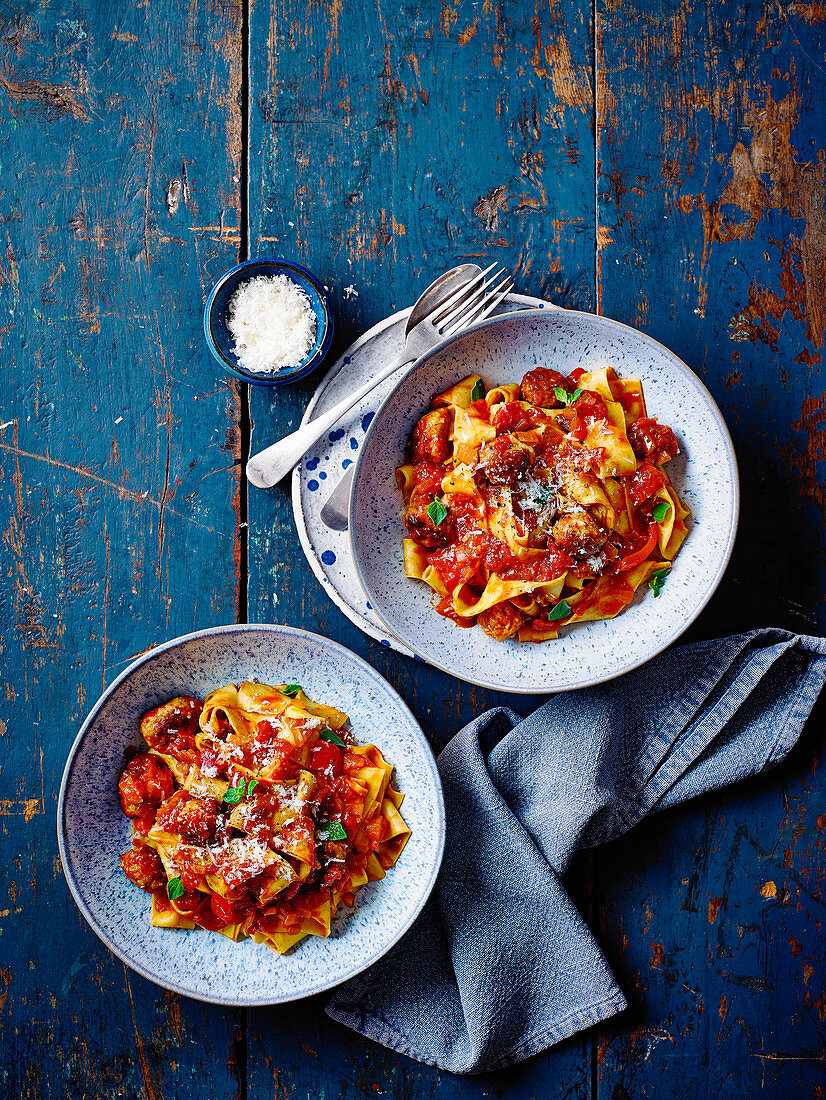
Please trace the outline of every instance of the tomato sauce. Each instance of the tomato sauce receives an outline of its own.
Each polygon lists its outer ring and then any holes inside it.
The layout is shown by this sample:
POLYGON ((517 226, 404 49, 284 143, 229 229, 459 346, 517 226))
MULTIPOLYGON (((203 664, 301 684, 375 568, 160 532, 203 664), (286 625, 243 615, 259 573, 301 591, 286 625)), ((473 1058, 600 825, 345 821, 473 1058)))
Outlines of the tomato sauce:
POLYGON ((629 495, 633 506, 638 507, 665 484, 665 478, 662 472, 647 458, 635 472, 628 476, 629 495))
MULTIPOLYGON (((656 553, 659 527, 653 520, 650 501, 668 480, 658 466, 677 453, 677 442, 671 429, 647 417, 639 417, 626 432, 640 464, 632 474, 614 475, 615 486, 609 490, 603 481, 609 450, 584 445, 593 429, 602 428, 606 437, 616 430, 601 393, 580 386, 585 371, 578 367, 566 377, 548 368, 537 368, 524 376, 520 400, 473 401, 465 412, 493 426, 496 436, 480 445, 474 475, 476 494, 441 493, 442 481, 453 470, 449 456, 443 463, 417 462, 413 469, 414 493, 408 497, 409 515, 438 501, 448 512, 425 531, 420 515, 407 526, 449 594, 434 594, 435 611, 462 626, 472 626, 475 619, 459 615, 453 603, 459 589, 466 585, 466 598, 471 601, 482 593, 491 575, 536 587, 556 580, 568 573, 585 581, 584 588, 574 590, 576 610, 585 611, 595 597, 595 581, 601 577, 618 579, 600 586, 600 605, 606 609, 628 597, 628 583, 620 576, 656 553), (616 483, 626 484, 632 531, 622 537, 607 516, 618 508, 616 483), (485 528, 494 512, 510 522, 515 542, 513 547, 485 528), (601 503, 610 491, 610 508, 601 503)), ((615 399, 630 414, 645 409, 639 390, 616 387, 615 399)), ((509 619, 524 622, 522 611, 532 605, 530 586, 523 604, 518 596, 498 603, 518 609, 509 619)))

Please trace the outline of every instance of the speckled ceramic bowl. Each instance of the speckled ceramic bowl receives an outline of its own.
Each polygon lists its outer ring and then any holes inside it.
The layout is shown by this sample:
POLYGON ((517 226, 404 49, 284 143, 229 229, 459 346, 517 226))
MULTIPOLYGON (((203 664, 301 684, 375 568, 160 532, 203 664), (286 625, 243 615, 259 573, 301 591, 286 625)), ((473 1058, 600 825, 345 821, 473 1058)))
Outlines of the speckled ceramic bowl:
POLYGON ((58 839, 65 876, 77 904, 94 931, 120 959, 145 977, 170 990, 205 1001, 238 1006, 261 1005, 293 1000, 329 989, 373 964, 404 934, 422 908, 435 882, 444 846, 444 812, 441 787, 434 757, 416 721, 395 691, 368 664, 341 646, 314 634, 281 626, 241 625, 206 630, 170 641, 138 659, 106 690, 85 721, 67 760, 58 805, 58 839), (215 932, 159 929, 149 924, 150 896, 125 879, 118 858, 131 845, 131 826, 120 807, 117 788, 126 749, 139 743, 138 724, 144 711, 180 693, 206 694, 212 687, 251 678, 266 682, 300 682, 311 697, 340 707, 348 713, 358 742, 374 741, 396 767, 396 783, 406 796, 403 812, 413 834, 396 866, 384 878, 358 892, 355 912, 334 922, 330 938, 310 937, 284 957, 250 940, 235 944, 215 932))
POLYGON ((739 493, 736 459, 726 426, 710 394, 690 369, 665 347, 634 329, 609 319, 567 310, 530 310, 498 317, 451 340, 423 358, 393 390, 379 410, 360 449, 350 505, 351 546, 369 603, 392 633, 422 659, 462 679, 485 687, 527 693, 579 688, 608 680, 644 663, 672 643, 700 613, 721 580, 732 551, 738 519, 739 493), (405 578, 402 554, 402 503, 393 472, 404 460, 405 445, 418 418, 429 409, 430 398, 471 373, 479 372, 490 386, 521 379, 528 370, 545 365, 568 375, 575 368, 595 369, 610 364, 620 376, 641 378, 649 414, 674 427, 683 452, 668 465, 669 475, 692 513, 689 535, 658 598, 645 587, 618 618, 568 627, 559 640, 545 643, 495 642, 478 629, 460 629, 433 611, 429 586, 405 578))

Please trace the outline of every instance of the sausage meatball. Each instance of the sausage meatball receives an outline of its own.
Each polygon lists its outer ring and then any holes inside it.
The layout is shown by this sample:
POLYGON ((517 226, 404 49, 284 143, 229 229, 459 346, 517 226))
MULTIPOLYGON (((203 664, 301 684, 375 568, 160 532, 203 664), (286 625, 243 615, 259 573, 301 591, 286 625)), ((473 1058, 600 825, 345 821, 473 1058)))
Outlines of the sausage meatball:
POLYGON ((165 831, 181 833, 189 841, 207 841, 214 835, 217 825, 218 804, 215 799, 190 797, 187 791, 179 791, 158 810, 156 824, 165 831))
POLYGON ((643 417, 633 423, 628 432, 628 437, 635 454, 639 458, 650 456, 655 464, 661 465, 671 460, 679 452, 679 445, 672 429, 666 425, 662 425, 652 418, 643 417))
POLYGON ((181 695, 145 714, 141 721, 140 731, 148 745, 157 751, 166 752, 172 747, 176 749, 195 747, 194 737, 198 730, 198 722, 202 707, 201 699, 181 695))
POLYGON ((526 471, 534 456, 532 448, 508 432, 484 444, 480 450, 476 469, 481 471, 491 485, 512 486, 526 471))
POLYGON ((480 613, 477 620, 482 629, 489 637, 500 641, 514 637, 526 620, 525 615, 510 602, 504 602, 480 613))
POLYGON ((172 774, 164 764, 151 755, 144 753, 137 756, 128 764, 119 781, 119 795, 124 814, 132 819, 138 817, 145 806, 158 806, 173 794, 174 782, 172 774))
POLYGON ((121 866, 127 877, 136 885, 148 892, 153 892, 161 888, 167 881, 163 866, 157 851, 151 848, 142 846, 130 849, 120 857, 121 866))
POLYGON ((553 526, 551 533, 554 540, 560 548, 574 558, 581 559, 587 558, 597 553, 606 542, 607 534, 592 516, 585 511, 563 514, 553 526))
POLYGON ((432 501, 415 493, 411 500, 405 520, 410 537, 421 546, 431 549, 442 546, 449 542, 453 531, 453 519, 449 512, 437 527, 427 510, 432 501))
POLYGON ((540 407, 551 408, 560 404, 554 392, 555 387, 567 388, 567 379, 559 372, 545 368, 536 368, 525 375, 521 384, 521 392, 524 399, 534 405, 540 407))
POLYGON ((451 411, 447 408, 440 408, 426 414, 419 420, 413 433, 412 450, 412 464, 427 461, 439 465, 446 460, 450 452, 449 437, 451 422, 451 411))

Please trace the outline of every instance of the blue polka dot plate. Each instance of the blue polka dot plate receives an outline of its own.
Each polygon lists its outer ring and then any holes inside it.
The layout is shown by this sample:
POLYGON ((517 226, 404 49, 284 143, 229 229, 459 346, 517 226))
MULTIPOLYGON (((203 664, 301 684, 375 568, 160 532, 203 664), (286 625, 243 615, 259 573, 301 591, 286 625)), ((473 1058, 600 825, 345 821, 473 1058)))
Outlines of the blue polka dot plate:
MULTIPOLYGON (((340 425, 319 442, 293 473, 293 508, 297 532, 309 564, 327 594, 349 619, 367 634, 384 644, 410 656, 412 651, 390 632, 366 599, 350 550, 348 533, 330 530, 321 519, 321 509, 344 471, 353 464, 378 407, 395 385, 390 378, 355 406, 340 425)), ((324 412, 375 374, 403 348, 408 310, 403 310, 378 323, 350 346, 325 376, 305 411, 302 424, 324 412)), ((504 312, 531 307, 554 308, 538 299, 519 295, 510 295, 500 308, 504 312)))
POLYGON ((58 841, 66 879, 78 907, 95 932, 118 957, 141 975, 172 991, 204 1001, 237 1006, 262 1005, 294 1000, 331 988, 372 965, 401 938, 421 910, 435 882, 444 846, 444 811, 441 786, 433 755, 419 726, 399 696, 371 666, 339 644, 302 630, 270 625, 238 625, 205 630, 170 641, 135 660, 101 696, 84 723, 70 753, 63 776, 58 807, 58 841), (357 742, 375 742, 396 767, 396 785, 405 795, 403 814, 413 833, 396 866, 379 882, 369 884, 357 894, 355 909, 334 920, 330 938, 310 937, 284 957, 249 939, 236 944, 215 932, 153 928, 149 922, 150 897, 124 877, 118 857, 131 846, 131 824, 121 811, 117 789, 126 751, 139 743, 140 716, 148 709, 181 693, 203 696, 218 685, 246 680, 301 683, 311 697, 347 711, 357 742))
POLYGON ((635 668, 666 648, 691 624, 714 593, 730 558, 737 527, 739 500, 737 463, 729 434, 712 396, 689 368, 665 347, 631 327, 588 313, 544 308, 497 317, 448 341, 423 358, 390 392, 374 417, 359 452, 350 506, 351 548, 368 603, 390 634, 423 660, 466 681, 489 688, 528 693, 573 689, 600 683, 635 668), (478 628, 460 629, 432 609, 430 588, 405 576, 401 549, 405 531, 394 469, 404 462, 405 446, 412 430, 434 396, 473 372, 481 374, 489 386, 520 380, 528 370, 545 365, 568 375, 577 367, 591 370, 610 364, 620 376, 641 378, 649 414, 674 428, 682 451, 669 465, 669 475, 693 516, 689 534, 657 599, 646 589, 615 619, 576 625, 555 641, 542 643, 496 642, 478 628))

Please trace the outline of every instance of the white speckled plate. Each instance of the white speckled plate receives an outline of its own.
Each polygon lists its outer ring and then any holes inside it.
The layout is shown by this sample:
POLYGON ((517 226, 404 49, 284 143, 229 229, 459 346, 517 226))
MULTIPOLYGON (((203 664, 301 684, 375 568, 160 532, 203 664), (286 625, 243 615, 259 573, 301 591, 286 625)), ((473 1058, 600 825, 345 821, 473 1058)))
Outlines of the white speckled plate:
MULTIPOLYGON (((301 544, 311 568, 329 596, 350 620, 370 636, 410 657, 411 651, 389 632, 366 599, 351 555, 348 532, 331 531, 321 520, 320 512, 337 481, 354 460, 375 412, 395 385, 391 378, 376 389, 348 414, 347 420, 325 437, 294 471, 292 491, 294 517, 301 544)), ((325 411, 377 373, 403 346, 409 309, 396 313, 370 329, 351 346, 326 375, 305 411, 302 424, 325 411)), ((532 297, 511 294, 500 309, 504 312, 532 307, 552 310, 559 308, 532 297)))
POLYGON ((240 625, 210 629, 175 639, 139 658, 106 690, 87 717, 68 757, 61 788, 57 818, 60 853, 67 881, 79 908, 96 933, 117 956, 143 976, 170 990, 204 1001, 239 1006, 263 1005, 293 1000, 331 988, 375 963, 405 932, 421 910, 435 882, 444 846, 444 810, 440 780, 432 753, 419 726, 396 692, 365 662, 337 643, 301 630, 272 625, 240 625), (284 957, 249 939, 237 944, 218 934, 200 930, 166 930, 149 924, 150 896, 125 879, 118 858, 131 845, 131 825, 121 811, 117 787, 126 749, 139 743, 138 725, 144 711, 180 693, 204 695, 213 687, 250 678, 272 683, 299 682, 312 698, 338 706, 349 714, 357 742, 375 742, 396 767, 396 784, 406 796, 402 811, 413 833, 398 863, 380 882, 370 884, 357 894, 355 911, 334 923, 330 938, 310 937, 284 957))
POLYGON ((739 493, 736 459, 726 426, 710 394, 689 368, 665 347, 634 329, 609 319, 574 311, 530 310, 491 320, 432 351, 392 391, 376 415, 360 452, 349 512, 352 549, 369 602, 390 632, 421 658, 462 679, 485 687, 528 693, 579 688, 608 680, 644 663, 672 643, 698 615, 716 589, 731 555, 737 525, 739 493), (460 629, 433 611, 429 586, 405 578, 401 542, 405 531, 394 471, 404 460, 405 445, 418 418, 428 409, 431 397, 475 371, 491 386, 517 380, 536 366, 547 366, 568 375, 574 368, 598 369, 607 364, 621 376, 642 378, 648 413, 674 428, 683 452, 669 466, 670 476, 693 515, 689 535, 658 598, 645 588, 618 618, 568 627, 559 640, 540 644, 492 641, 479 628, 460 629))

